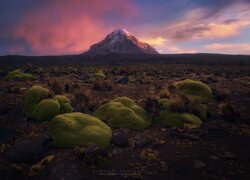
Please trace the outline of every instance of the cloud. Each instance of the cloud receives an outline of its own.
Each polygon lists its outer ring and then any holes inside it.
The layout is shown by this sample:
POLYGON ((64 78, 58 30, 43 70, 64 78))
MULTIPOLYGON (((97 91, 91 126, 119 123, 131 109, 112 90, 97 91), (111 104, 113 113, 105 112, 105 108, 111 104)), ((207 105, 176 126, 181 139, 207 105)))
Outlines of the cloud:
POLYGON ((234 3, 227 7, 212 15, 210 13, 210 9, 204 8, 197 8, 192 10, 187 13, 180 19, 169 24, 164 27, 158 29, 162 29, 158 33, 169 39, 173 41, 180 42, 195 40, 206 39, 216 39, 221 38, 219 39, 234 37, 240 35, 241 31, 249 26, 250 26, 250 19, 248 18, 250 15, 250 3, 244 3, 234 3))
POLYGON ((144 38, 140 38, 145 42, 149 44, 155 48, 158 52, 164 54, 168 53, 172 54, 181 53, 196 53, 197 51, 195 49, 185 48, 180 47, 174 43, 160 36, 156 37, 144 38))
POLYGON ((233 54, 250 54, 250 45, 249 43, 233 44, 226 44, 215 43, 211 44, 207 45, 206 44, 205 49, 210 51, 213 52, 218 53, 222 52, 225 53, 232 54, 232 52, 234 52, 233 54))
MULTIPOLYGON (((107 25, 113 16, 122 20, 129 19, 137 15, 137 9, 128 1, 118 0, 109 0, 109 3, 97 0, 64 0, 63 2, 59 0, 50 1, 39 8, 33 8, 27 11, 12 31, 12 37, 17 40, 23 40, 29 45, 35 55, 46 54, 57 54, 78 53, 88 49, 90 45, 100 40, 115 27, 107 25)), ((21 51, 14 51, 15 49, 20 50, 24 48, 18 47, 12 47, 12 53, 21 53, 21 51)))

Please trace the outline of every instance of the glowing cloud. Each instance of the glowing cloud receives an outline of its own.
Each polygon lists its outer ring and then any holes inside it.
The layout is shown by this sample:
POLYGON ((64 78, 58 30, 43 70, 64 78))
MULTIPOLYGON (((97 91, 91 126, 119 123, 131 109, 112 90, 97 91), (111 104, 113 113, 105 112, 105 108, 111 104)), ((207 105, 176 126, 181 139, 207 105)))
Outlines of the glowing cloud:
POLYGON ((107 3, 103 1, 95 0, 87 0, 83 1, 77 0, 66 0, 63 2, 56 0, 51 3, 49 3, 44 6, 28 11, 22 19, 20 23, 14 28, 13 34, 16 39, 22 39, 26 42, 31 45, 32 51, 38 54, 55 54, 78 53, 88 49, 90 45, 100 40, 109 32, 114 29, 112 26, 107 26, 109 13, 119 18, 125 19, 129 19, 136 15, 136 10, 129 1, 115 0, 111 0, 107 3))

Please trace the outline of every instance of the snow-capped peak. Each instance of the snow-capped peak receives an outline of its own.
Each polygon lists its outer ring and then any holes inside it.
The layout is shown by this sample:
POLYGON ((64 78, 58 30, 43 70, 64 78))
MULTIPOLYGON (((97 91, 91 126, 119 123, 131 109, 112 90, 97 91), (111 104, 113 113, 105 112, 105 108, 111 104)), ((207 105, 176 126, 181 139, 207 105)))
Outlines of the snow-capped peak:
POLYGON ((111 34, 115 35, 119 35, 130 36, 134 36, 132 34, 125 29, 118 29, 114 30, 111 34))
POLYGON ((118 53, 119 54, 158 54, 158 53, 154 48, 147 44, 138 40, 137 38, 125 29, 116 29, 108 35, 107 35, 105 39, 96 44, 92 45, 89 50, 85 54, 95 55, 102 54, 118 53))

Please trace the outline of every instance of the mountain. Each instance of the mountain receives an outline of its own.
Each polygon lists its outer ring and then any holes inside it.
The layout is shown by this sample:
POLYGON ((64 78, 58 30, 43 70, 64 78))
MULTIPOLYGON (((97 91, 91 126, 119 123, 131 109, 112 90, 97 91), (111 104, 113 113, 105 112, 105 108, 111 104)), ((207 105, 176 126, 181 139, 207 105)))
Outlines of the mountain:
POLYGON ((153 47, 146 43, 139 41, 136 37, 126 30, 124 29, 118 29, 107 35, 105 39, 100 42, 96 44, 92 45, 88 51, 83 54, 85 55, 95 55, 116 54, 159 54, 153 47))

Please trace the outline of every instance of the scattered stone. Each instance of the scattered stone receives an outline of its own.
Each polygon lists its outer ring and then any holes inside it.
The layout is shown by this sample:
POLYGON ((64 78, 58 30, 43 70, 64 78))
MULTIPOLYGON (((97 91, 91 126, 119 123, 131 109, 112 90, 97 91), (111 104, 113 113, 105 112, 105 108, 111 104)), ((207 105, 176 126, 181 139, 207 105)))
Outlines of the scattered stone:
POLYGON ((20 162, 32 162, 37 161, 43 157, 48 150, 50 146, 51 141, 48 137, 44 136, 38 136, 28 140, 26 140, 23 142, 22 143, 13 145, 6 154, 7 159, 8 159, 11 161, 19 163, 20 162))
POLYGON ((0 131, 0 144, 8 143, 9 141, 13 140, 17 133, 15 129, 13 128, 1 128, 0 131))
POLYGON ((197 140, 201 139, 197 136, 193 134, 185 133, 180 133, 172 132, 171 134, 174 136, 176 136, 182 139, 197 140))
POLYGON ((128 76, 125 76, 123 77, 116 82, 116 84, 124 84, 122 85, 127 84, 128 84, 129 80, 128 76))
POLYGON ((128 142, 129 142, 127 134, 123 131, 121 130, 115 130, 113 131, 112 142, 119 147, 123 147, 128 146, 128 142))
POLYGON ((206 164, 199 160, 195 160, 194 162, 193 160, 193 167, 196 169, 206 168, 206 164))
MULTIPOLYGON (((79 169, 76 163, 73 162, 69 160, 65 159, 55 158, 55 160, 53 161, 48 169, 49 174, 46 174, 46 179, 55 179, 72 180, 70 179, 78 180, 86 178, 87 177, 84 177, 82 173, 79 169)), ((46 171, 42 172, 45 173, 46 173, 46 171)))
POLYGON ((145 135, 142 135, 138 136, 135 140, 135 147, 144 147, 150 145, 153 141, 152 137, 145 135))
POLYGON ((106 163, 108 156, 108 152, 104 149, 101 148, 96 145, 92 145, 86 148, 85 149, 83 155, 79 158, 83 160, 88 164, 91 165, 102 165, 106 163))

